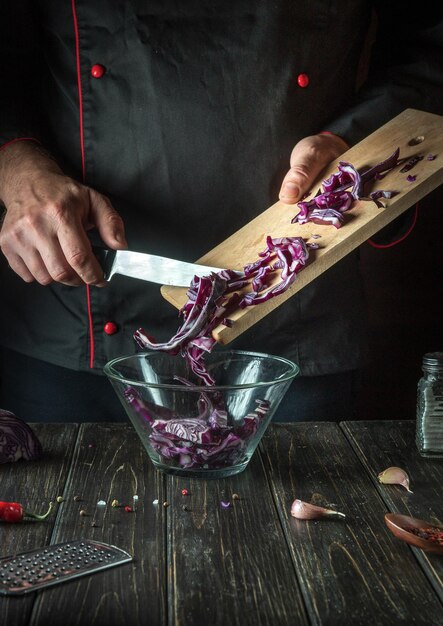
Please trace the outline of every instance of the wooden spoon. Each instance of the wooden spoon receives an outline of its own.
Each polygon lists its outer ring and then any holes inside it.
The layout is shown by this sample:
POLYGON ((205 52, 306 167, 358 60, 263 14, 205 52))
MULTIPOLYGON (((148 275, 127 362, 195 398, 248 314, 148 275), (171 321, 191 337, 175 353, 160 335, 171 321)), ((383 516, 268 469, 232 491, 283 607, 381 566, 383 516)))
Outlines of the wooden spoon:
POLYGON ((443 526, 405 515, 393 513, 387 513, 384 518, 386 525, 396 537, 408 543, 425 551, 432 552, 443 555, 443 546, 433 541, 418 536, 411 531, 411 529, 425 530, 430 527, 437 528, 443 532, 443 526))

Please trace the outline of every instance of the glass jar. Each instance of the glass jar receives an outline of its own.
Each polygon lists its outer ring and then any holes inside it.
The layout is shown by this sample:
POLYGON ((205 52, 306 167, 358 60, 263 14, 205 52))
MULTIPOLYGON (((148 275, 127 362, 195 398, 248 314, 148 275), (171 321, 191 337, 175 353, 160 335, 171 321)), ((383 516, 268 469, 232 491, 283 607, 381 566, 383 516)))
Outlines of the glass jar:
POLYGON ((419 452, 423 457, 436 458, 443 457, 443 352, 433 352, 424 355, 422 363, 423 377, 418 381, 416 432, 416 441, 419 452))

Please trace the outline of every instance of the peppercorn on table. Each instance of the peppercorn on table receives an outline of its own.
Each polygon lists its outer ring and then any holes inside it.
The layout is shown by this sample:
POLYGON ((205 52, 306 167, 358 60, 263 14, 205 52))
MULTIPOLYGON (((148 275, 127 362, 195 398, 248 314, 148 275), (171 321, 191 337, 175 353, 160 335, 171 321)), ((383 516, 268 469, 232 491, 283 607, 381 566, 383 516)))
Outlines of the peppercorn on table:
POLYGON ((20 597, 0 596, 0 624, 23 625, 106 625, 252 625, 443 624, 443 556, 409 546, 391 533, 383 519, 387 512, 406 514, 438 526, 443 520, 443 461, 422 459, 415 448, 415 421, 391 421, 272 424, 248 467, 242 474, 223 480, 201 481, 162 475, 153 467, 130 424, 31 424, 46 451, 42 460, 1 465, 1 500, 20 503, 28 510, 43 512, 51 499, 56 503, 52 512, 44 521, 0 522, 1 557, 81 538, 112 544, 131 554, 133 561, 20 597), (309 520, 294 519, 289 512, 295 498, 347 515, 309 520), (399 484, 381 484, 376 477, 392 465, 401 468, 409 476, 411 493, 399 484))

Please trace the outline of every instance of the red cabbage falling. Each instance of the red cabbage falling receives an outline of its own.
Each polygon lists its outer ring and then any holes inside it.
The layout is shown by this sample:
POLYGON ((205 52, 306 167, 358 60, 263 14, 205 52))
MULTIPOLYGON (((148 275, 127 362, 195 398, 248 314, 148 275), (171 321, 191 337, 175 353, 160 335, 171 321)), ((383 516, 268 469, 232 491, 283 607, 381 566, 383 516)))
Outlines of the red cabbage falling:
MULTIPOLYGON (((224 270, 201 278, 195 277, 187 293, 188 301, 179 312, 185 321, 169 342, 157 343, 140 327, 133 335, 140 347, 164 351, 174 355, 180 353, 188 362, 193 372, 207 385, 216 384, 204 367, 204 355, 212 350, 216 342, 212 335, 213 329, 220 324, 231 326, 233 321, 228 316, 236 309, 262 303, 285 292, 295 280, 298 273, 305 265, 309 256, 308 247, 315 248, 317 244, 308 244, 300 237, 289 237, 273 238, 268 236, 266 240, 267 246, 256 261, 245 266, 242 273, 231 270, 224 270), (281 281, 273 287, 269 286, 277 271, 280 271, 281 281), (237 291, 250 284, 253 290, 241 296, 237 291)), ((399 165, 399 147, 390 157, 360 173, 352 164, 341 161, 336 172, 322 182, 323 191, 310 200, 298 202, 300 213, 291 221, 301 223, 312 221, 321 224, 331 224, 338 228, 342 224, 343 214, 350 209, 356 199, 370 199, 381 207, 380 198, 392 198, 396 192, 381 190, 370 193, 369 198, 364 197, 363 192, 366 184, 399 165)))
MULTIPOLYGON (((201 278, 195 277, 187 293, 189 299, 180 312, 184 322, 175 335, 167 342, 155 343, 141 327, 133 336, 141 347, 168 352, 173 355, 182 354, 197 378, 206 386, 215 386, 215 381, 206 369, 204 358, 207 353, 211 352, 216 342, 211 331, 220 323, 232 323, 228 315, 237 308, 255 305, 270 299, 286 291, 308 260, 308 247, 302 238, 287 237, 274 239, 267 237, 267 246, 256 261, 244 267, 243 273, 226 270, 201 278), (250 285, 252 291, 242 296, 236 291, 250 285), (279 272, 281 281, 271 287, 270 282, 279 272)), ((149 437, 152 447, 162 459, 184 468, 217 468, 229 466, 243 462, 249 443, 263 423, 270 407, 269 401, 262 399, 257 400, 258 407, 231 426, 220 394, 211 394, 211 400, 203 391, 199 396, 199 416, 195 418, 170 414, 155 418, 165 408, 148 406, 132 386, 125 391, 126 400, 152 428, 149 437)), ((199 388, 181 377, 176 379, 183 384, 199 388)))
POLYGON ((205 368, 204 355, 212 351, 216 341, 212 336, 212 331, 217 325, 226 321, 235 309, 262 303, 286 291, 295 280, 298 273, 305 265, 309 257, 308 246, 301 237, 267 238, 267 246, 256 261, 244 267, 243 273, 227 270, 200 278, 195 277, 187 293, 188 301, 179 312, 184 320, 183 324, 169 341, 162 343, 155 343, 141 327, 133 335, 140 347, 163 351, 173 355, 180 353, 187 361, 192 371, 208 386, 216 383, 205 368), (270 280, 280 271, 281 281, 269 288, 270 280), (236 291, 247 286, 252 285, 252 291, 242 296, 236 291))
MULTIPOLYGON (((302 270, 309 258, 309 248, 317 248, 318 244, 306 244, 302 237, 273 238, 268 235, 265 250, 259 253, 257 260, 245 266, 242 272, 226 270, 193 280, 187 293, 188 300, 179 312, 184 321, 174 336, 167 342, 157 343, 140 327, 133 335, 141 348, 164 351, 172 355, 180 354, 200 381, 199 386, 178 377, 178 381, 197 388, 216 385, 215 381, 206 369, 204 358, 214 347, 216 342, 211 333, 217 325, 231 326, 233 322, 230 316, 235 309, 260 304, 285 292, 296 279, 298 272, 302 270), (238 292, 248 286, 252 288, 245 295, 238 292), (280 281, 274 286, 276 272, 280 272, 280 281)), ((150 441, 153 448, 161 457, 183 468, 218 468, 242 462, 249 440, 256 434, 270 406, 267 400, 257 400, 258 407, 233 426, 229 426, 229 419, 221 398, 214 395, 212 403, 202 390, 199 400, 199 416, 195 418, 170 414, 162 407, 149 407, 131 386, 125 392, 126 399, 151 427, 150 441)), ((310 200, 298 202, 300 212, 291 222, 304 223, 310 221, 320 224, 331 224, 338 228, 342 223, 344 214, 359 199, 371 200, 382 206, 380 198, 391 198, 397 192, 380 190, 370 193, 366 199, 363 194, 365 185, 398 165, 399 148, 389 158, 361 173, 351 163, 339 162, 339 171, 323 182, 323 191, 310 200)))

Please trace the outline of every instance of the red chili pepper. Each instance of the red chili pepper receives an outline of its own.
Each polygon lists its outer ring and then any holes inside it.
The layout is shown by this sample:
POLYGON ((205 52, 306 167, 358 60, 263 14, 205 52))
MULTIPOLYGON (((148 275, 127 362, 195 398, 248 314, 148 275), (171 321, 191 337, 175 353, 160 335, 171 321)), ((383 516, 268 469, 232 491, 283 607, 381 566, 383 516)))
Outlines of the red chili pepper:
POLYGON ((52 510, 53 506, 53 502, 50 502, 48 511, 42 515, 38 515, 24 510, 22 505, 18 503, 14 502, 8 502, 0 501, 0 521, 3 521, 13 523, 21 522, 25 517, 29 517, 36 520, 41 521, 46 519, 49 515, 52 510))

